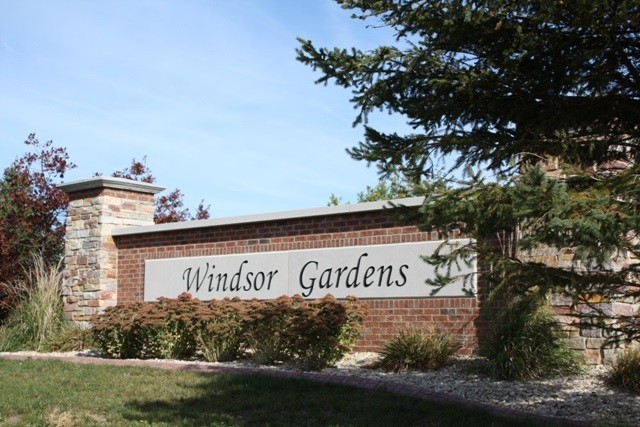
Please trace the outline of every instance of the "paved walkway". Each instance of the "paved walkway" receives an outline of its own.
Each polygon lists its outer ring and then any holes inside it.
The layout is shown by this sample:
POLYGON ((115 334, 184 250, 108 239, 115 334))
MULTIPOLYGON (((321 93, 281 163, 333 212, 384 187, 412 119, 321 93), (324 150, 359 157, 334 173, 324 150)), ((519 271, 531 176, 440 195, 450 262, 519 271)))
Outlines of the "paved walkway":
POLYGON ((332 373, 312 372, 244 367, 219 366, 208 364, 183 362, 179 363, 159 360, 115 359, 81 356, 66 356, 45 354, 34 355, 10 354, 0 354, 0 359, 13 360, 61 360, 80 364, 126 366, 136 366, 170 370, 178 370, 213 375, 217 374, 264 375, 282 378, 298 378, 325 383, 351 386, 368 390, 382 391, 444 404, 452 404, 471 409, 479 409, 506 418, 516 420, 527 420, 539 425, 556 424, 580 427, 593 425, 587 422, 543 415, 472 401, 451 394, 439 392, 413 385, 387 380, 366 378, 355 375, 349 375, 332 373))

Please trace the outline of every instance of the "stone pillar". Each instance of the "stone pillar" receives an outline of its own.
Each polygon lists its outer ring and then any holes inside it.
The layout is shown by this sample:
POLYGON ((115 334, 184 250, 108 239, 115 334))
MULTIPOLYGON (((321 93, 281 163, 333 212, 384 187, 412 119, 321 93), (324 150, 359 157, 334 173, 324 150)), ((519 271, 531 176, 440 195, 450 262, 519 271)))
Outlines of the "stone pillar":
MULTIPOLYGON (((609 365, 614 361, 617 354, 627 346, 623 342, 613 345, 607 341, 611 336, 610 328, 619 323, 620 318, 637 316, 640 308, 638 301, 625 300, 621 297, 605 299, 602 295, 590 295, 589 301, 579 300, 568 296, 558 295, 553 295, 550 302, 569 337, 569 346, 581 352, 589 364, 604 364, 609 365)), ((550 266, 564 269, 568 271, 572 269, 584 272, 588 271, 584 265, 578 260, 573 249, 539 248, 535 254, 530 256, 531 261, 543 263, 550 266)), ((611 271, 619 271, 638 261, 627 254, 618 254, 612 257, 608 266, 611 271)))
POLYGON ((154 195, 165 189, 155 185, 121 178, 105 177, 96 177, 64 184, 57 186, 69 195, 69 204, 66 225, 65 250, 65 281, 63 294, 66 315, 77 324, 87 326, 91 316, 117 303, 117 250, 111 233, 113 229, 134 226, 153 225, 154 195))

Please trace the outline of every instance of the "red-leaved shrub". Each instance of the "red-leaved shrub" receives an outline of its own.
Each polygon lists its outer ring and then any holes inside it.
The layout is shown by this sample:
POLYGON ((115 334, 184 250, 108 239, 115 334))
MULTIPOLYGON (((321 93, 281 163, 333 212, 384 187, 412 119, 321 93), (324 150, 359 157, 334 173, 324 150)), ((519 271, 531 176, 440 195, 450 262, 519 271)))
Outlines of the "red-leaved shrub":
POLYGON ((247 354, 261 364, 271 364, 290 361, 306 369, 321 369, 334 363, 350 350, 360 333, 365 313, 363 304, 354 297, 341 302, 329 295, 316 301, 306 301, 298 295, 291 297, 285 296, 266 301, 233 299, 215 300, 205 303, 186 293, 176 298, 161 298, 156 302, 141 302, 107 308, 104 313, 94 316, 92 332, 95 343, 105 356, 116 358, 171 358, 188 359, 198 355, 209 361, 222 361, 233 360, 247 354))

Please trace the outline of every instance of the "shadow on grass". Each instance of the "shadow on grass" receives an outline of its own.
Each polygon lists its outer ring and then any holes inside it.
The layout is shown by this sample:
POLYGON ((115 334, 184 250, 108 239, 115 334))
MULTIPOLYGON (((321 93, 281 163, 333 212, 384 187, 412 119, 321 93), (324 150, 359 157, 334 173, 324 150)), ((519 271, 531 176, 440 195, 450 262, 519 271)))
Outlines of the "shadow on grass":
POLYGON ((443 405, 378 391, 370 391, 346 386, 317 383, 309 380, 279 378, 265 375, 216 375, 142 367, 77 364, 59 361, 37 361, 33 360, 9 361, 0 359, 0 425, 14 426, 31 425, 88 426, 100 425, 127 426, 131 425, 196 426, 224 425, 247 426, 325 426, 329 425, 356 426, 512 426, 540 425, 499 418, 484 412, 451 405, 443 405))
POLYGON ((464 425, 497 426, 532 425, 519 423, 495 417, 489 414, 453 406, 441 405, 382 392, 373 392, 350 387, 320 384, 305 380, 295 380, 253 375, 222 375, 209 378, 199 385, 199 396, 185 399, 130 402, 124 417, 130 421, 188 426, 219 425, 325 426, 330 425, 353 426, 457 426, 464 425))

